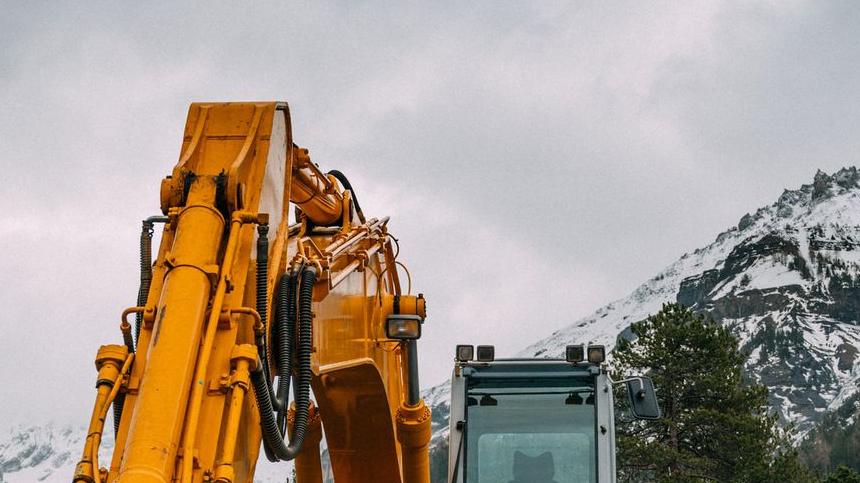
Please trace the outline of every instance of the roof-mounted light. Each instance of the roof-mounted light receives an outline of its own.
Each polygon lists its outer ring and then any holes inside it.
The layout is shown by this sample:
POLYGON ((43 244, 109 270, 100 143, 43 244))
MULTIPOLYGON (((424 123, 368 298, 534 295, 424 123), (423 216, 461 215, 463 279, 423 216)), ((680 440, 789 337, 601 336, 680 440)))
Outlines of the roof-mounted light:
POLYGON ((474 355, 474 346, 470 345, 456 345, 456 360, 459 362, 467 362, 473 359, 474 355))
POLYGON ((565 358, 567 362, 573 363, 577 363, 581 362, 585 360, 585 350, 583 344, 577 345, 567 345, 565 352, 565 358))
POLYGON ((588 362, 594 364, 600 364, 604 362, 606 358, 605 351, 605 346, 601 345, 589 345, 587 350, 588 362))
POLYGON ((477 348, 477 360, 481 362, 490 362, 494 361, 494 346, 490 345, 479 345, 477 348))

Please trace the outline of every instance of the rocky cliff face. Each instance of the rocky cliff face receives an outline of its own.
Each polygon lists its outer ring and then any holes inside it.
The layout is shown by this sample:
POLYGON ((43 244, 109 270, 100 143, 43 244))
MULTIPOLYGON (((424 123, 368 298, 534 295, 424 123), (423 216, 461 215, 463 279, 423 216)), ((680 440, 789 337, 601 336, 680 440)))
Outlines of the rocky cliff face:
POLYGON ((727 233, 738 240, 729 253, 712 268, 683 279, 678 288, 676 300, 732 328, 741 339, 743 348, 749 355, 747 370, 749 377, 770 388, 770 402, 784 423, 794 423, 801 437, 827 413, 839 409, 858 389, 860 332, 860 174, 852 167, 830 175, 818 172, 813 183, 794 191, 785 191, 776 203, 747 216, 747 226, 727 233))
MULTIPOLYGON (((798 441, 827 414, 842 411, 860 385, 860 212, 860 174, 856 168, 846 168, 831 175, 818 171, 812 183, 784 192, 775 203, 740 217, 738 225, 718 235, 712 244, 684 255, 624 298, 614 301, 519 352, 519 357, 562 357, 566 345, 576 343, 603 343, 612 348, 618 337, 629 337, 628 326, 658 311, 664 302, 678 301, 730 327, 740 339, 742 348, 749 354, 746 370, 748 377, 770 388, 770 403, 784 424, 794 424, 798 441)), ((447 436, 447 386, 438 386, 425 394, 434 405, 434 447, 444 447, 447 436)), ((434 462, 438 482, 444 463, 434 462)))
POLYGON ((825 413, 838 409, 858 388, 860 376, 860 174, 855 167, 829 175, 819 171, 812 182, 795 190, 786 190, 775 203, 743 216, 736 226, 719 235, 712 244, 687 254, 641 286, 628 297, 605 306, 592 315, 529 347, 522 355, 535 356, 558 355, 566 343, 596 341, 612 345, 617 336, 625 336, 628 325, 658 310, 662 303, 675 300, 730 327, 740 339, 742 348, 750 355, 746 366, 748 377, 770 388, 770 403, 784 423, 794 423, 799 437, 809 431, 825 413))

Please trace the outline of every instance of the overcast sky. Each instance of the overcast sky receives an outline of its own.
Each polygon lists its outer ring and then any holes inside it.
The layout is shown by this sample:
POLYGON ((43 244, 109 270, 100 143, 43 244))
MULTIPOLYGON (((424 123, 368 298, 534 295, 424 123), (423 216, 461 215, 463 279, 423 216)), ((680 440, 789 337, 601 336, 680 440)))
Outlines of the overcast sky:
POLYGON ((391 232, 398 236, 417 290, 428 295, 430 313, 420 348, 424 386, 447 378, 454 343, 496 343, 498 355, 510 354, 629 291, 684 253, 707 243, 749 211, 774 201, 784 188, 810 182, 816 169, 832 170, 857 163, 860 144, 860 6, 854 2, 560 2, 290 3, 208 2, 177 7, 171 2, 5 2, 0 20, 0 207, 0 415, 3 422, 86 421, 93 396, 93 357, 100 343, 117 343, 119 311, 135 302, 138 281, 137 244, 140 219, 158 212, 159 183, 176 162, 188 103, 203 100, 285 100, 291 104, 294 137, 324 169, 338 168, 350 177, 368 216, 392 215, 391 232))

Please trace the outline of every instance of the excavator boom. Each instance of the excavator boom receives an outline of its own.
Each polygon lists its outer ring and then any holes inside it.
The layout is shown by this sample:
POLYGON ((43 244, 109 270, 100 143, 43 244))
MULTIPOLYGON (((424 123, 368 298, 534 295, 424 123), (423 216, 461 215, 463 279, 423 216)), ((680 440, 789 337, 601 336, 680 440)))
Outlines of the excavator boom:
POLYGON ((365 219, 347 178, 337 171, 324 173, 311 160, 308 151, 293 144, 288 105, 275 102, 246 103, 193 103, 189 110, 178 163, 162 182, 160 196, 162 214, 143 221, 141 286, 137 305, 124 311, 120 325, 124 344, 102 346, 97 355, 97 395, 83 453, 73 481, 91 483, 252 482, 261 444, 270 461, 295 459, 297 476, 301 483, 322 482, 320 443, 325 436, 335 482, 429 482, 430 411, 417 396, 416 343, 425 315, 424 298, 401 291, 395 240, 388 232, 387 219, 365 219), (108 468, 99 468, 98 445, 111 407, 115 418, 116 446, 108 468), (155 224, 164 224, 155 263, 148 259, 155 224), (291 224, 290 205, 296 210, 291 224))

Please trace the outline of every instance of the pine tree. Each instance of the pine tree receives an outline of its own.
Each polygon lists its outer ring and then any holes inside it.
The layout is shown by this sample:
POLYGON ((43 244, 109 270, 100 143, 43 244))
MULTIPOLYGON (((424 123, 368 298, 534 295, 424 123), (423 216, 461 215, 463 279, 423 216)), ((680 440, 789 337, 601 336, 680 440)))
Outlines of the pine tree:
POLYGON ((845 400, 841 407, 825 415, 821 419, 799 447, 800 458, 806 464, 824 474, 828 474, 843 465, 856 471, 860 470, 860 394, 855 394, 845 400))
POLYGON ((860 483, 860 474, 848 467, 841 464, 837 469, 830 473, 824 481, 823 479, 823 483, 860 483))
MULTIPOLYGON (((620 340, 614 352, 614 369, 622 375, 647 374, 653 379, 663 414, 662 419, 654 421, 632 421, 624 416, 624 409, 619 407, 617 424, 619 480, 675 483, 709 481, 731 482, 768 481, 814 481, 809 471, 799 463, 795 452, 782 449, 786 439, 776 423, 776 417, 768 412, 766 388, 744 382, 742 369, 745 357, 740 353, 737 340, 729 330, 677 304, 665 304, 660 312, 631 327, 635 341, 620 340)), ((617 399, 622 405, 627 399, 622 393, 617 399)))

